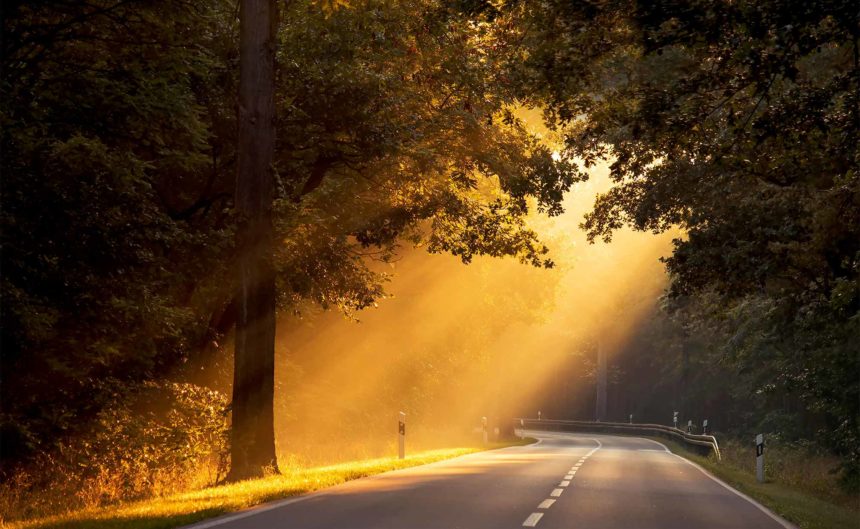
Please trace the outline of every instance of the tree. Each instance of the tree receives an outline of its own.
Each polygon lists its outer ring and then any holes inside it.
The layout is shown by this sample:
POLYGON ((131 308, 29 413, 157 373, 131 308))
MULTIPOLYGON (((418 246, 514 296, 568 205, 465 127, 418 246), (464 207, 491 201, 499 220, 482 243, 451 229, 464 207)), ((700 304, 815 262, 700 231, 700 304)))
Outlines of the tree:
POLYGON ((274 237, 272 219, 274 192, 275 107, 274 102, 275 70, 275 42, 277 23, 275 0, 243 0, 240 10, 240 56, 238 160, 235 207, 239 218, 237 233, 238 292, 236 299, 236 326, 231 438, 231 467, 229 479, 236 480, 261 476, 267 467, 277 471, 273 424, 275 319, 275 276, 272 258, 274 237))
MULTIPOLYGON (((601 3, 523 2, 511 4, 499 22, 500 31, 520 31, 525 59, 510 67, 525 96, 546 101, 548 120, 565 131, 567 153, 588 163, 609 158, 615 187, 598 199, 583 225, 593 239, 610 240, 613 232, 623 226, 658 232, 677 225, 685 231, 665 263, 673 278, 670 292, 675 296, 716 295, 728 312, 752 306, 767 309, 735 321, 735 343, 759 341, 754 350, 773 353, 768 362, 788 390, 802 394, 807 405, 828 414, 830 446, 849 460, 853 475, 860 476, 860 457, 856 442, 860 428, 860 368, 855 341, 860 301, 860 71, 860 11, 855 1, 634 2, 622 0, 601 3), (760 329, 764 334, 748 334, 744 328, 760 329)), ((752 366, 756 357, 733 357, 734 361, 752 366)))
MULTIPOLYGON (((238 260, 250 258, 267 225, 234 202, 239 146, 235 99, 239 83, 238 19, 232 2, 86 2, 75 6, 62 1, 4 5, 2 129, 3 357, 3 449, 16 452, 3 463, 53 449, 55 438, 73 438, 102 409, 124 398, 126 386, 141 380, 191 377, 189 366, 206 364, 237 323, 238 260)), ((275 109, 277 136, 274 148, 271 214, 276 303, 283 314, 299 312, 311 303, 352 312, 372 305, 384 292, 385 275, 371 264, 393 258, 400 244, 419 244, 432 252, 452 252, 468 263, 475 255, 514 256, 536 266, 551 266, 547 248, 524 220, 532 209, 558 213, 562 194, 579 177, 567 159, 558 159, 512 115, 513 93, 499 73, 506 43, 494 39, 487 26, 433 0, 398 3, 375 1, 327 12, 308 1, 286 3, 276 56, 275 109)))
MULTIPOLYGON (((550 266, 546 249, 523 221, 529 209, 525 198, 535 196, 540 208, 558 214, 562 193, 575 179, 571 164, 553 159, 549 150, 529 134, 504 106, 513 100, 502 90, 487 85, 482 75, 493 75, 492 67, 480 59, 491 55, 491 44, 480 41, 481 33, 460 16, 428 1, 396 7, 371 1, 360 7, 321 13, 300 3, 288 6, 279 38, 283 44, 277 88, 279 138, 274 160, 279 173, 291 175, 274 200, 275 239, 279 242, 272 247, 279 299, 283 308, 295 308, 304 298, 354 311, 371 305, 382 293, 377 274, 369 272, 365 258, 391 259, 400 240, 424 241, 430 251, 450 251, 468 262, 474 254, 515 255, 537 266, 550 266), (414 37, 401 32, 408 25, 415 26, 414 37), (445 73, 438 72, 438 64, 447 64, 445 73)), ((266 424, 254 434, 266 437, 264 451, 273 449, 270 430, 271 394, 267 383, 259 390, 252 408, 266 424)), ((234 391, 247 374, 240 371, 238 319, 234 391)), ((273 367, 265 365, 267 381, 273 367)), ((272 461, 256 461, 258 467, 272 461)))

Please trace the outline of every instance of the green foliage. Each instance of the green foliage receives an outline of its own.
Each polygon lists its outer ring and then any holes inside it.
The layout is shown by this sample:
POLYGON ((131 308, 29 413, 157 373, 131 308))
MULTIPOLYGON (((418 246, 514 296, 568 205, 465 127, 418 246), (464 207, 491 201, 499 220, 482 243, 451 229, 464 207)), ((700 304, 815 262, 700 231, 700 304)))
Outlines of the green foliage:
POLYGON ((514 96, 504 86, 493 82, 501 55, 486 25, 475 25, 436 2, 403 2, 394 9, 385 2, 369 2, 323 13, 311 11, 298 2, 285 12, 278 59, 278 171, 282 176, 283 193, 277 205, 278 230, 286 244, 277 249, 284 305, 295 307, 303 298, 353 311, 369 305, 382 293, 380 278, 366 269, 366 260, 389 260, 402 239, 429 249, 454 253, 468 263, 474 255, 512 255, 539 266, 549 266, 545 248, 523 221, 530 208, 526 197, 535 197, 538 209, 557 214, 563 193, 578 177, 570 163, 556 159, 509 113, 514 96))
MULTIPOLYGON (((234 262, 232 200, 236 168, 237 13, 233 2, 104 2, 93 0, 72 5, 62 1, 4 3, 0 122, 2 126, 2 369, 0 431, 4 466, 52 449, 54 442, 84 432, 127 382, 188 376, 181 369, 188 360, 204 361, 231 328, 234 262)), ((502 51, 486 24, 474 23, 442 2, 415 0, 407 2, 292 2, 282 11, 277 60, 276 245, 274 252, 281 309, 299 312, 307 302, 351 312, 372 305, 384 292, 385 275, 372 268, 375 261, 389 261, 404 241, 471 260, 475 255, 512 256, 539 266, 550 266, 545 247, 523 221, 532 208, 558 214, 562 194, 579 176, 568 162, 555 159, 508 111, 516 98, 498 78, 502 51)))
POLYGON ((860 356, 857 321, 860 316, 860 56, 860 14, 854 1, 820 2, 747 1, 737 2, 629 2, 624 0, 591 4, 564 2, 513 2, 506 13, 507 31, 522 38, 521 61, 509 65, 512 77, 528 97, 547 101, 547 118, 565 133, 567 155, 589 164, 609 158, 614 187, 599 197, 583 225, 591 239, 610 240, 614 231, 625 225, 656 232, 679 226, 682 232, 666 262, 678 311, 693 309, 688 319, 715 329, 712 362, 747 375, 747 396, 783 391, 801 398, 807 408, 828 417, 823 432, 830 446, 844 457, 846 476, 860 473, 860 356), (686 306, 684 296, 699 298, 686 306))
POLYGON ((184 355, 197 340, 208 317, 200 312, 211 289, 203 272, 220 269, 214 261, 228 246, 230 228, 218 219, 198 223, 185 214, 189 198, 210 170, 210 130, 203 104, 217 88, 210 85, 213 54, 204 50, 222 30, 213 20, 227 4, 211 3, 204 7, 172 2, 142 3, 85 2, 75 6, 62 2, 4 4, 0 121, 2 125, 2 297, 2 448, 5 462, 50 445, 50 439, 73 431, 96 414, 109 395, 98 390, 97 381, 107 377, 139 379, 155 376, 184 355), (200 40, 200 47, 186 45, 192 38, 200 40))
POLYGON ((26 518, 35 513, 43 514, 113 504, 123 500, 171 493, 191 487, 215 484, 226 475, 228 430, 227 399, 223 394, 190 384, 147 382, 130 387, 126 384, 119 389, 104 389, 113 399, 89 424, 89 431, 72 440, 58 439, 55 448, 41 453, 34 462, 10 475, 0 491, 5 517, 26 518))

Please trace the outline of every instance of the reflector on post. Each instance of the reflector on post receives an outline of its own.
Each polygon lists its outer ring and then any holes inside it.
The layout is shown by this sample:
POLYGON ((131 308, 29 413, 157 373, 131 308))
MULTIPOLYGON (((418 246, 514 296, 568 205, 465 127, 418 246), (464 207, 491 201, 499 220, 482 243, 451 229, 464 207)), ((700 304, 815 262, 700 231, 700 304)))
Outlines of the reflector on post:
POLYGON ((764 459, 763 455, 764 451, 764 445, 763 434, 757 434, 755 441, 756 443, 756 477, 758 482, 763 483, 764 481, 764 459))

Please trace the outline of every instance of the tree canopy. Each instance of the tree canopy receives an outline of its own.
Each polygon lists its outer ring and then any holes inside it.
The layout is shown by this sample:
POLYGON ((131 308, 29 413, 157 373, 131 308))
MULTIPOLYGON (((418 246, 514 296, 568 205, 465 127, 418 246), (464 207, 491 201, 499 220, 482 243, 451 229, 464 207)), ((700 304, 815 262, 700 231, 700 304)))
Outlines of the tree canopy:
POLYGON ((587 164, 609 159, 614 188, 599 197, 582 225, 592 239, 609 240, 622 225, 658 233, 679 226, 683 235, 675 240, 673 253, 664 260, 671 278, 672 307, 686 315, 691 326, 719 327, 725 338, 722 359, 742 370, 754 370, 772 381, 756 389, 763 392, 788 391, 802 396, 807 406, 829 417, 825 436, 852 461, 854 475, 858 472, 860 428, 860 314, 860 9, 854 1, 818 2, 766 1, 742 2, 511 2, 506 10, 488 12, 521 37, 521 58, 509 67, 522 87, 521 98, 545 104, 547 120, 564 131, 566 154, 587 164))
MULTIPOLYGON (((4 7, 3 104, 3 448, 16 457, 42 448, 105 404, 117 389, 137 380, 156 377, 208 349, 236 321, 230 306, 234 287, 228 271, 236 257, 232 236, 236 228, 232 193, 236 162, 237 15, 231 3, 91 2, 74 7, 60 1, 4 7)), ((538 266, 552 266, 545 247, 523 221, 532 208, 558 214, 561 196, 578 177, 573 164, 553 156, 510 112, 516 96, 504 83, 496 82, 498 51, 486 24, 475 24, 461 13, 431 0, 399 3, 368 2, 327 13, 308 1, 291 3, 279 28, 276 89, 277 122, 275 219, 278 244, 274 247, 280 305, 295 312, 306 300, 351 311, 371 305, 383 292, 384 277, 370 271, 367 259, 391 259, 399 241, 407 240, 435 252, 451 252, 467 262, 475 255, 512 255, 538 266)))

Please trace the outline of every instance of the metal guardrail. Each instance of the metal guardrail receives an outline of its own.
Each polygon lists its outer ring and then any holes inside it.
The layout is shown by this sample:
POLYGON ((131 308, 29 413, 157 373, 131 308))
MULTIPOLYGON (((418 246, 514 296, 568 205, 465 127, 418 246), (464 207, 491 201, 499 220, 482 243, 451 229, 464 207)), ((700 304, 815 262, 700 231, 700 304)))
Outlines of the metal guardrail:
POLYGON ((516 426, 522 425, 526 428, 562 431, 587 431, 601 433, 625 433, 635 435, 654 434, 681 442, 700 454, 708 455, 712 452, 721 460, 720 449, 716 438, 712 435, 703 435, 689 434, 679 429, 663 425, 655 424, 622 423, 566 420, 517 418, 514 422, 516 426))

